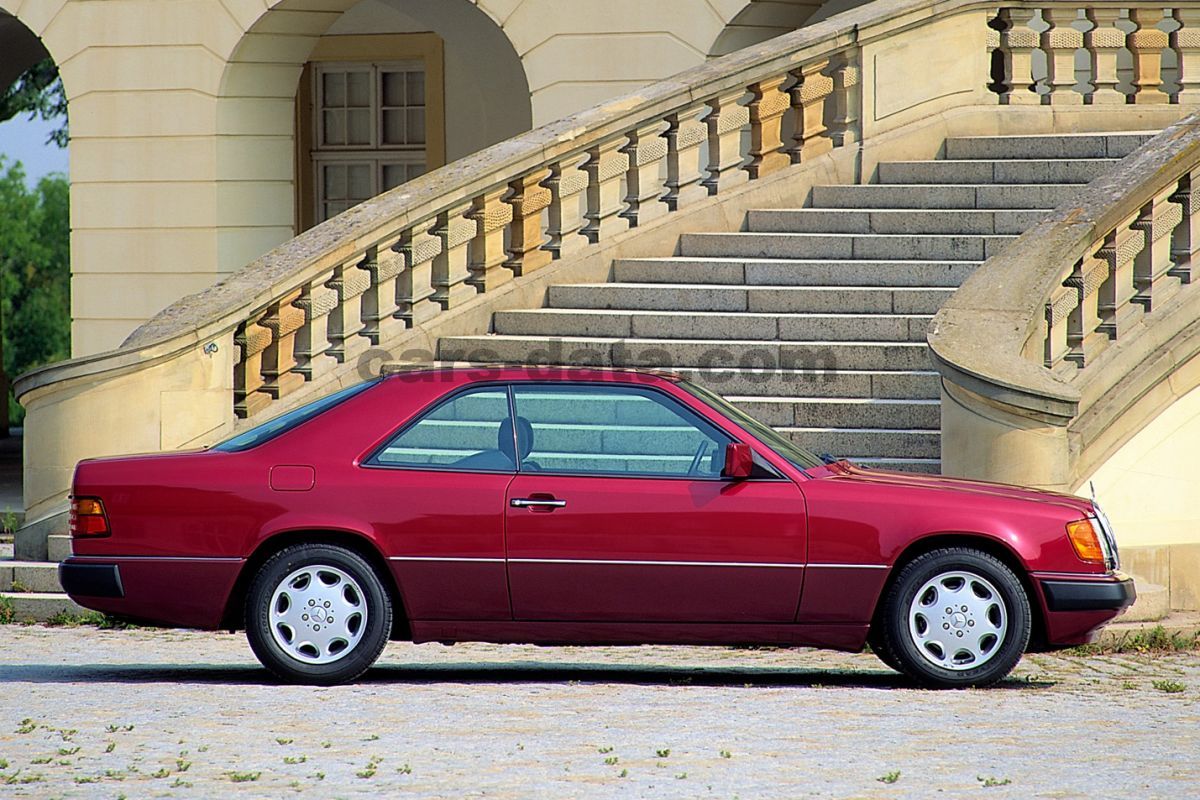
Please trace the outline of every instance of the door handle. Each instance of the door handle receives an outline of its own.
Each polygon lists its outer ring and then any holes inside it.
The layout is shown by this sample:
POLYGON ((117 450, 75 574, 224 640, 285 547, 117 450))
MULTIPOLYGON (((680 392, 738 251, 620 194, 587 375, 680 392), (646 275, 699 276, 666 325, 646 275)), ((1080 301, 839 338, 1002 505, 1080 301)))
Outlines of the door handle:
POLYGON ((514 498, 510 500, 510 506, 518 508, 545 508, 549 509, 565 507, 566 501, 561 499, 539 498, 514 498))

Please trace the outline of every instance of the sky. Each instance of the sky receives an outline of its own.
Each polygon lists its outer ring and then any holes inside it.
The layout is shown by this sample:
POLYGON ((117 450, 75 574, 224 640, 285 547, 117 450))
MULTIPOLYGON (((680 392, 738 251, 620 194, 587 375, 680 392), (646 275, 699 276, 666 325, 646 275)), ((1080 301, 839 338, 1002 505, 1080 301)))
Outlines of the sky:
POLYGON ((57 124, 36 119, 31 121, 27 119, 28 114, 21 114, 15 118, 0 124, 0 154, 9 162, 18 160, 23 163, 29 185, 34 185, 43 176, 52 172, 68 173, 68 151, 46 143, 47 137, 57 124))

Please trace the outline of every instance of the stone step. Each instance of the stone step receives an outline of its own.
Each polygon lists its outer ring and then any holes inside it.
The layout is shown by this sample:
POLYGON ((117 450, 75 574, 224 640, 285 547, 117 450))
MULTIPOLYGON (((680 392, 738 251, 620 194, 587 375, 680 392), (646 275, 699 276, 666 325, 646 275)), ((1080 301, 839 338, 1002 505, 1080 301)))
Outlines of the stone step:
POLYGON ((984 159, 988 160, 1027 159, 1078 159, 1123 158, 1156 134, 1144 132, 1059 134, 1043 135, 1010 135, 955 137, 946 139, 944 151, 946 159, 984 159))
POLYGON ((957 287, 983 262, 974 260, 816 260, 750 259, 728 258, 688 258, 676 256, 659 258, 619 259, 614 262, 614 278, 617 282, 722 285, 873 287, 957 287))
POLYGON ((852 459, 905 458, 940 459, 940 430, 910 429, 807 427, 781 427, 777 430, 799 445, 817 454, 829 453, 835 457, 852 459))
POLYGON ((56 563, 64 560, 72 554, 71 541, 70 535, 66 534, 52 534, 47 537, 47 561, 56 563))
POLYGON ((808 209, 753 209, 748 212, 747 219, 749 232, 789 233, 906 234, 997 234, 1018 235, 1047 216, 1051 209, 1019 210, 986 210, 968 209, 946 210, 872 209, 808 209))
POLYGON ((997 235, 945 235, 774 233, 685 233, 680 236, 679 255, 707 257, 713 256, 759 258, 901 259, 971 260, 982 261, 992 256, 1017 237, 997 235))
POLYGON ((773 313, 934 314, 953 292, 951 287, 803 287, 781 286, 746 287, 700 284, 624 283, 551 285, 548 297, 548 307, 556 309, 632 310, 649 311, 716 311, 773 313))
POLYGON ((926 342, 873 342, 837 341, 773 342, 749 340, 625 339, 598 337, 547 337, 492 334, 488 335, 446 337, 439 340, 438 359, 484 363, 521 363, 525 364, 642 367, 672 370, 681 367, 785 369, 790 370, 924 370, 930 367, 926 342))
POLYGON ((56 593, 22 593, 0 592, 4 605, 10 605, 14 613, 13 622, 27 623, 46 622, 60 615, 78 616, 91 613, 87 609, 72 601, 66 594, 56 593))
POLYGON ((935 370, 896 371, 890 370, 755 370, 679 368, 675 371, 688 380, 706 387, 724 396, 761 397, 801 396, 806 397, 905 399, 940 399, 940 376, 935 370))
POLYGON ((1003 161, 946 160, 934 161, 882 162, 878 165, 877 176, 880 184, 1086 184, 1117 163, 1117 159, 1037 160, 1022 159, 1003 161))
POLYGON ((58 564, 50 562, 32 562, 5 560, 0 560, 0 592, 30 592, 53 593, 62 591, 58 576, 58 564))
POLYGON ((1161 620, 1171 612, 1170 592, 1168 587, 1152 583, 1134 574, 1137 596, 1134 604, 1119 618, 1121 622, 1140 622, 1161 620))
POLYGON ((811 204, 813 208, 894 209, 1052 209, 1069 202, 1082 188, 1077 184, 944 185, 940 184, 869 184, 865 185, 835 185, 814 187, 811 194, 811 204))
POLYGON ((910 458, 862 458, 853 460, 856 465, 880 470, 930 474, 941 474, 940 459, 910 458))
POLYGON ((940 425, 940 402, 936 399, 901 399, 818 397, 759 397, 734 395, 725 398, 750 415, 773 427, 904 428, 937 429, 940 425))
POLYGON ((616 338, 795 341, 901 341, 924 342, 932 314, 803 314, 682 311, 557 309, 498 311, 493 315, 495 334, 522 336, 592 336, 616 338))

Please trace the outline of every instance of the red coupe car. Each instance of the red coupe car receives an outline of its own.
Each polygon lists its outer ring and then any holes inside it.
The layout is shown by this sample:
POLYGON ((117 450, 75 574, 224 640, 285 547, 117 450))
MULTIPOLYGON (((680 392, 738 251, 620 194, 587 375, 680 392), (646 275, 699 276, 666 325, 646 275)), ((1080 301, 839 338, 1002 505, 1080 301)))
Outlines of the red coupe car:
POLYGON ((625 370, 507 367, 413 370, 351 386, 202 451, 87 460, 76 469, 72 499, 73 556, 60 566, 62 585, 83 606, 141 622, 208 629, 243 627, 260 662, 283 680, 327 684, 353 680, 375 661, 390 638, 442 642, 475 641, 553 644, 771 644, 861 650, 867 642, 885 663, 926 686, 985 686, 1006 676, 1026 651, 1085 643, 1135 599, 1132 580, 1120 573, 1113 533, 1096 504, 1078 497, 966 480, 865 469, 843 461, 828 463, 708 391, 671 374, 625 370))

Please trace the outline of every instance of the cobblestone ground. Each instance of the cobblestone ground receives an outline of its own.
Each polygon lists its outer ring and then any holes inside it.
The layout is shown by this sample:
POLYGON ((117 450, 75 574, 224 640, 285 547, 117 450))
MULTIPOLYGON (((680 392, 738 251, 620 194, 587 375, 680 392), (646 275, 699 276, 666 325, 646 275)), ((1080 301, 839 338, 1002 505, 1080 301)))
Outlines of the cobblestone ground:
POLYGON ((1200 790, 1200 654, 1027 657, 1012 680, 996 689, 944 692, 914 690, 869 656, 806 651, 644 647, 582 649, 476 645, 390 645, 378 667, 356 686, 322 688, 272 686, 240 635, 145 630, 113 631, 0 626, 0 797, 375 797, 620 798, 977 797, 985 798, 1196 797, 1200 790))

